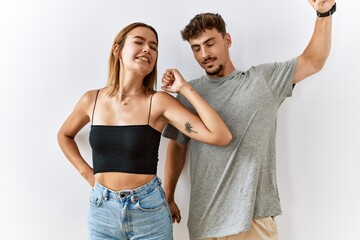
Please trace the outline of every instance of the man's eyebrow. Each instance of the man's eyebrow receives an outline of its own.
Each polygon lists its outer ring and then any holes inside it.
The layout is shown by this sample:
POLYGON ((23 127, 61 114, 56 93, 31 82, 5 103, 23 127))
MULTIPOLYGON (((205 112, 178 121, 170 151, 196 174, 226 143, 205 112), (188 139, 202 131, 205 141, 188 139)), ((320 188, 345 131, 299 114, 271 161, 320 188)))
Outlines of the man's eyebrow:
MULTIPOLYGON (((146 39, 144 37, 140 36, 134 36, 133 39, 136 38, 138 38, 144 41, 146 41, 146 39)), ((154 41, 150 41, 150 43, 157 45, 157 42, 154 41)))
MULTIPOLYGON (((202 43, 200 44, 204 45, 208 43, 210 41, 215 39, 215 37, 210 37, 210 38, 206 40, 202 43)), ((198 47, 201 45, 199 44, 195 44, 191 45, 191 48, 198 47)))
POLYGON ((206 44, 210 41, 215 39, 215 37, 212 37, 203 42, 203 44, 206 44))

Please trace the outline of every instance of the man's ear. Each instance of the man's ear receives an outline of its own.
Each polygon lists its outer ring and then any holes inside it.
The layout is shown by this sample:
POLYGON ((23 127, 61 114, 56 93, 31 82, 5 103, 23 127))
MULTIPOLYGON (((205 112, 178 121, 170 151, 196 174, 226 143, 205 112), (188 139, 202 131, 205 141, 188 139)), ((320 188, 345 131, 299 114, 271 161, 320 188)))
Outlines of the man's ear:
POLYGON ((224 40, 225 38, 225 42, 228 47, 230 47, 232 43, 231 37, 229 33, 225 33, 224 40))
POLYGON ((114 57, 118 57, 120 53, 120 46, 117 44, 114 45, 112 50, 113 54, 114 57))

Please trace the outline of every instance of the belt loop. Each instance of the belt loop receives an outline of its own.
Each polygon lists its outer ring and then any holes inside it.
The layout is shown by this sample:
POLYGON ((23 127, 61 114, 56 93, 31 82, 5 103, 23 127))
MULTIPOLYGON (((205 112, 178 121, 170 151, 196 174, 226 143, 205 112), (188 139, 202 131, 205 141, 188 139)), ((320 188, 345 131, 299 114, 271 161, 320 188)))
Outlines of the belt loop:
POLYGON ((135 204, 140 200, 140 197, 135 195, 132 195, 131 197, 131 201, 134 205, 135 204))
POLYGON ((157 176, 156 177, 159 182, 159 186, 160 185, 162 184, 162 180, 157 176))
POLYGON ((103 192, 103 199, 106 201, 108 201, 108 196, 109 194, 107 189, 106 188, 103 192))

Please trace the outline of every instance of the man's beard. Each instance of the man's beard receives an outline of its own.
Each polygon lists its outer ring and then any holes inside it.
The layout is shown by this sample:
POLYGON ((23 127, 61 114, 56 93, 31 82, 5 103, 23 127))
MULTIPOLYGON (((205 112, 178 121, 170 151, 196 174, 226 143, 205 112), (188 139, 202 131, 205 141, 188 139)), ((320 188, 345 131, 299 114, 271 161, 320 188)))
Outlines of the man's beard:
MULTIPOLYGON (((217 69, 214 70, 210 72, 211 71, 206 71, 206 74, 210 76, 215 76, 217 75, 223 70, 224 66, 225 65, 220 64, 217 69)), ((219 75, 218 77, 220 77, 219 75)))

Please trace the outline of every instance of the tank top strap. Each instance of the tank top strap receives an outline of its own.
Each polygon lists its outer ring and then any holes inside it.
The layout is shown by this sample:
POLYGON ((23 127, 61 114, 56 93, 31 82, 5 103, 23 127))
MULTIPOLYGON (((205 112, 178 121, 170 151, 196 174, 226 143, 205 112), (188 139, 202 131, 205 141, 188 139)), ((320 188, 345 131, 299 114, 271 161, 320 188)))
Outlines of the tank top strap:
POLYGON ((149 125, 150 118, 151 112, 152 103, 152 99, 155 94, 155 93, 151 95, 150 99, 150 103, 148 117, 147 125, 149 125))
POLYGON ((91 125, 93 125, 93 121, 95 109, 97 101, 98 96, 100 89, 98 89, 96 95, 93 108, 91 121, 91 125))

